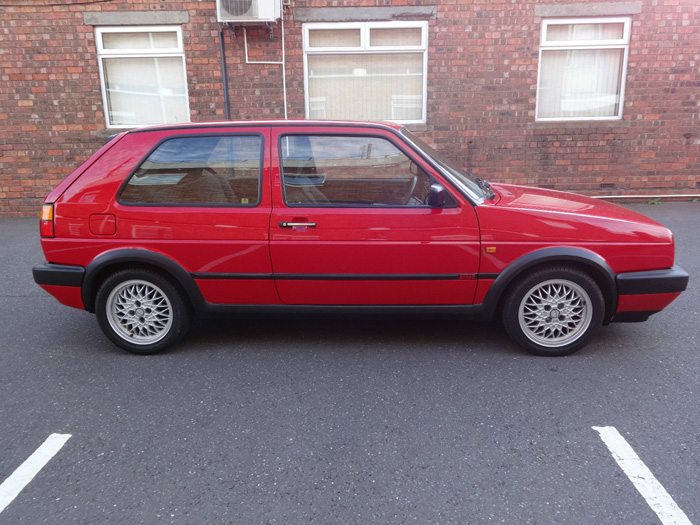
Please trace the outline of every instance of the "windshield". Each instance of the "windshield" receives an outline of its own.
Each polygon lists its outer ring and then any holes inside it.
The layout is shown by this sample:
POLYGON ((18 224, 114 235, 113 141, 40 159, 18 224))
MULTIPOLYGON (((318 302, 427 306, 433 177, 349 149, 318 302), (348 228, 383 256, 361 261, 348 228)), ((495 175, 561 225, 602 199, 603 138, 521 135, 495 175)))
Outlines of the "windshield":
POLYGON ((455 181, 466 190, 474 198, 480 201, 486 198, 492 198, 493 192, 489 188, 488 183, 477 177, 455 166, 453 162, 446 158, 439 152, 423 141, 405 128, 403 128, 400 133, 412 144, 437 165, 448 179, 455 181))

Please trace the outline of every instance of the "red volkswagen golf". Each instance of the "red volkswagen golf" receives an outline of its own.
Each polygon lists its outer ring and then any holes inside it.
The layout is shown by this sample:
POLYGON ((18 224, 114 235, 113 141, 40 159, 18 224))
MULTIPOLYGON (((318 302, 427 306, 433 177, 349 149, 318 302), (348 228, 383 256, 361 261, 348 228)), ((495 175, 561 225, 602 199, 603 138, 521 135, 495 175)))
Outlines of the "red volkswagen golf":
POLYGON ((185 335, 194 314, 223 313, 240 316, 287 312, 441 312, 485 320, 499 315, 508 334, 532 354, 564 356, 584 346, 602 325, 615 321, 643 321, 672 302, 687 286, 688 274, 674 264, 674 241, 669 229, 641 215, 618 206, 567 193, 502 184, 491 184, 464 172, 401 126, 375 123, 266 121, 213 123, 139 129, 117 135, 54 189, 45 200, 41 216, 41 238, 47 264, 33 268, 34 280, 63 304, 96 313, 99 325, 111 342, 132 353, 151 354, 167 349, 185 335))

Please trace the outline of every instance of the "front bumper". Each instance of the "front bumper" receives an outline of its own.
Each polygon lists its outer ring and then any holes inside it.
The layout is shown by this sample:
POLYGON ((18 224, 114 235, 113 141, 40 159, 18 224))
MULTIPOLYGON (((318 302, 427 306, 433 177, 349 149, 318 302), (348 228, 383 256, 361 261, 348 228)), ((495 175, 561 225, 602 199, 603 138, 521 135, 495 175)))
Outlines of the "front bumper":
POLYGON ((688 273, 678 266, 667 269, 650 271, 623 273, 616 276, 618 295, 618 301, 617 310, 612 320, 614 322, 638 322, 645 321, 649 316, 662 310, 687 288, 689 277, 688 273))

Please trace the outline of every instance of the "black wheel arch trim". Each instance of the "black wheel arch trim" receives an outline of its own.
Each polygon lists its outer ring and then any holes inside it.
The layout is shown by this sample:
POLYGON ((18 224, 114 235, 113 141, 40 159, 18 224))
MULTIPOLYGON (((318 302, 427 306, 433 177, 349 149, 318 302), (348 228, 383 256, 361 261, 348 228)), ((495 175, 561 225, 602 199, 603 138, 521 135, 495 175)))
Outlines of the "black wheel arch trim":
POLYGON ((95 258, 85 269, 85 275, 83 280, 82 293, 83 302, 87 311, 94 313, 95 309, 95 299, 98 284, 96 279, 102 271, 112 266, 142 264, 158 269, 175 279, 176 283, 182 287, 195 309, 204 309, 205 301, 199 289, 191 275, 182 266, 165 255, 138 248, 116 250, 104 253, 95 258))
POLYGON ((598 278, 594 279, 600 284, 605 300, 606 311, 604 319, 604 324, 610 322, 616 310, 618 298, 615 273, 601 256, 593 252, 581 248, 567 247, 550 247, 531 252, 517 259, 506 267, 498 276, 492 284, 488 291, 484 301, 484 314, 491 319, 495 314, 500 300, 507 289, 517 278, 532 268, 546 264, 566 265, 566 263, 575 263, 595 271, 598 278))

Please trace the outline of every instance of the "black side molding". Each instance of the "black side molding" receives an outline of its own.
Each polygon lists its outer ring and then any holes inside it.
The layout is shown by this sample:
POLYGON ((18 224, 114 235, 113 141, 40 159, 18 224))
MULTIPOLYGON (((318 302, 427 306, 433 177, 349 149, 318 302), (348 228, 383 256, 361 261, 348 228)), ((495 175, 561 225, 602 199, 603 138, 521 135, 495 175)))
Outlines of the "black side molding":
POLYGON ((637 272, 621 273, 616 276, 619 295, 661 294, 662 293, 680 293, 686 289, 689 279, 689 274, 677 265, 669 269, 637 272))
POLYGON ((276 318, 293 318, 306 319, 310 318, 331 319, 394 318, 447 319, 483 319, 483 305, 273 305, 223 304, 205 303, 204 307, 197 312, 205 316, 234 316, 241 319, 276 318))
MULTIPOLYGON (((459 280, 465 277, 463 274, 273 274, 267 273, 263 274, 235 273, 208 273, 196 272, 189 275, 194 279, 247 280, 319 280, 336 281, 340 280, 345 281, 387 281, 416 280, 459 280)), ((472 279, 495 279, 500 275, 496 273, 490 274, 485 273, 483 274, 467 274, 472 279)))
POLYGON ((58 286, 81 287, 86 270, 82 267, 62 265, 47 263, 43 265, 35 267, 32 270, 34 281, 39 285, 58 286))

